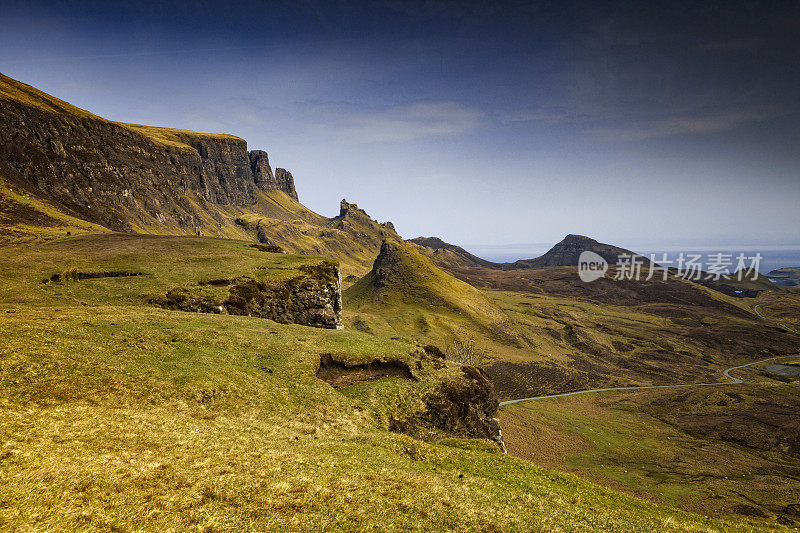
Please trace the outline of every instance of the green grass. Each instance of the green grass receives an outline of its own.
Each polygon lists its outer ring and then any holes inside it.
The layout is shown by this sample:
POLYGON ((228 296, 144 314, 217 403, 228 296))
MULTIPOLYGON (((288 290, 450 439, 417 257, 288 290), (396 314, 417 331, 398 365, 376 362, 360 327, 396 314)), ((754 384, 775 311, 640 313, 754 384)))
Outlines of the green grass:
POLYGON ((215 139, 223 139, 235 141, 244 141, 240 138, 229 134, 224 134, 200 132, 173 128, 149 126, 140 124, 122 123, 117 123, 118 125, 147 137, 156 143, 181 149, 190 150, 195 150, 186 141, 187 137, 215 139))
POLYGON ((0 98, 12 100, 24 103, 52 113, 63 113, 79 117, 103 120, 89 112, 52 96, 33 87, 13 79, 0 73, 0 98))
MULTIPOLYGON (((356 313, 361 328, 367 327, 388 335, 397 335, 423 342, 438 342, 445 345, 451 339, 464 336, 480 336, 491 342, 492 338, 503 335, 503 330, 509 320, 505 313, 484 293, 439 268, 428 258, 417 251, 416 247, 389 240, 387 245, 391 251, 391 264, 381 280, 376 280, 375 272, 371 271, 344 292, 345 309, 350 313, 356 313)), ((355 316, 350 323, 354 324, 355 316)))
MULTIPOLYGON (((680 507, 711 516, 741 516, 740 506, 755 506, 773 519, 775 511, 796 501, 800 495, 795 480, 785 470, 793 461, 774 450, 750 448, 683 429, 676 423, 669 423, 648 413, 648 403, 670 401, 674 392, 645 392, 613 393, 553 399, 503 407, 500 415, 510 453, 529 459, 539 465, 575 473, 604 485, 663 504, 680 507)), ((700 390, 685 395, 681 409, 704 416, 717 411, 720 420, 726 420, 725 404, 733 401, 753 403, 766 392, 763 385, 748 388, 700 390)), ((746 420, 738 420, 736 431, 740 433, 750 430, 746 420)))
POLYGON ((413 342, 355 330, 324 330, 247 317, 174 312, 143 305, 137 294, 159 291, 175 283, 272 266, 277 277, 310 258, 274 257, 232 241, 111 235, 55 242, 31 248, 3 248, 0 300, 0 520, 0 530, 115 531, 155 530, 202 531, 361 529, 439 529, 515 531, 658 531, 765 530, 768 526, 710 520, 639 500, 500 454, 484 441, 423 442, 386 431, 387 418, 408 415, 437 383, 461 373, 457 365, 417 367, 413 342), (322 352, 353 362, 389 357, 407 360, 419 381, 384 379, 337 391, 314 376, 322 352), (86 270, 141 269, 151 276, 40 284, 44 275, 71 266, 86 270))
POLYGON ((28 305, 144 305, 149 298, 162 295, 174 288, 227 292, 227 288, 201 287, 200 282, 222 278, 229 279, 244 275, 268 282, 278 282, 297 275, 300 266, 319 263, 323 258, 261 252, 240 241, 186 237, 143 236, 119 234, 105 234, 53 241, 33 248, 17 248, 0 262, 3 268, 0 277, 4 281, 0 291, 7 299, 28 305), (135 277, 116 277, 44 283, 54 274, 60 274, 71 269, 86 272, 129 271, 143 274, 135 277))

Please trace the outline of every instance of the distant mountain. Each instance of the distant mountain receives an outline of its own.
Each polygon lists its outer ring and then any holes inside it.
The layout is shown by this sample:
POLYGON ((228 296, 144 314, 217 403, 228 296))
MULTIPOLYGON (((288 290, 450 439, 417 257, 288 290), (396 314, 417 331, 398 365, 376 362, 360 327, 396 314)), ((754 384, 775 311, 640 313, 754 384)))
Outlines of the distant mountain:
POLYGON ((793 287, 800 286, 800 267, 788 267, 770 271, 766 276, 770 281, 776 285, 784 287, 793 287))
MULTIPOLYGON (((517 268, 535 268, 569 266, 577 266, 580 255, 585 251, 591 251, 598 254, 611 265, 616 264, 620 255, 639 255, 629 250, 608 244, 604 244, 585 236, 569 234, 543 255, 537 258, 517 261, 507 265, 517 268)), ((649 260, 643 259, 644 264, 649 264, 649 260)))
MULTIPOLYGON (((542 256, 536 258, 520 260, 512 263, 496 263, 482 259, 470 253, 458 246, 447 243, 436 237, 419 237, 408 241, 420 247, 420 252, 432 259, 437 265, 450 271, 456 271, 467 268, 513 269, 570 266, 577 266, 580 255, 585 251, 592 251, 604 258, 611 265, 616 264, 621 254, 638 255, 629 250, 611 245, 601 243, 588 237, 577 235, 568 235, 542 256)), ((643 264, 650 264, 648 259, 642 258, 643 264)))
POLYGON ((453 268, 470 267, 493 267, 497 264, 480 258, 468 252, 461 247, 447 243, 437 237, 418 237, 407 241, 420 247, 420 252, 434 260, 439 265, 453 268))

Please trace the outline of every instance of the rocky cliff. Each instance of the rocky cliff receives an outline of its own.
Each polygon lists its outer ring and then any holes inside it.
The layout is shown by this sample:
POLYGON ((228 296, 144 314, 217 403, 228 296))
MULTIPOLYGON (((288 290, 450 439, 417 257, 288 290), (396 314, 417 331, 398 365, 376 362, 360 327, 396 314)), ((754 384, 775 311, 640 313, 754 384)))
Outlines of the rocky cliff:
POLYGON ((154 224, 191 229, 210 223, 201 206, 205 202, 220 205, 248 206, 255 203, 257 191, 283 191, 293 198, 297 197, 292 175, 281 168, 273 175, 266 152, 260 151, 248 152, 246 142, 238 137, 110 122, 0 74, 0 176, 78 217, 116 230, 127 231, 154 224))

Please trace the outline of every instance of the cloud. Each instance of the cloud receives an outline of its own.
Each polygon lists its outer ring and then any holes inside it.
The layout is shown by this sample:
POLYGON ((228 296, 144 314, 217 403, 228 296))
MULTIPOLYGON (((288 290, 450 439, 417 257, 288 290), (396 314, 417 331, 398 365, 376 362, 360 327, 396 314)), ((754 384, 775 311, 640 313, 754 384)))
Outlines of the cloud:
POLYGON ((725 131, 747 124, 767 121, 792 113, 786 110, 763 108, 740 108, 701 113, 691 113, 670 117, 635 123, 628 126, 603 127, 592 130, 596 134, 609 140, 618 141, 640 140, 678 135, 695 135, 725 131))
POLYGON ((552 106, 548 107, 544 107, 523 109, 510 112, 500 116, 501 121, 507 123, 565 123, 590 120, 596 119, 595 114, 576 108, 570 109, 565 106, 552 106))
POLYGON ((482 125, 485 115, 484 111, 451 101, 421 102, 404 105, 379 108, 367 108, 349 105, 333 104, 312 105, 305 108, 307 127, 320 135, 342 142, 362 144, 367 143, 403 142, 435 137, 445 137, 461 135, 475 131, 482 125))

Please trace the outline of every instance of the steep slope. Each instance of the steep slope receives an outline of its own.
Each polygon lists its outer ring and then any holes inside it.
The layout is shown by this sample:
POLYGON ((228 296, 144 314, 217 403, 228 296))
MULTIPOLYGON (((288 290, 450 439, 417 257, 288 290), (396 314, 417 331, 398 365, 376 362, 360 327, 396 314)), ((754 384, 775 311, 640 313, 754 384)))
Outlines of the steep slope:
POLYGON ((0 246, 30 242, 40 242, 62 237, 66 235, 78 235, 109 231, 104 227, 81 220, 65 213, 48 202, 35 197, 24 190, 16 189, 10 185, 0 176, 0 246))
POLYGON ((452 276, 438 267, 428 258, 418 252, 415 247, 388 238, 383 244, 370 272, 345 291, 344 296, 347 308, 352 312, 373 312, 383 317, 394 317, 394 328, 402 330, 405 322, 409 322, 407 331, 415 330, 429 335, 433 320, 445 329, 468 323, 474 329, 498 332, 508 320, 507 316, 481 292, 470 285, 452 276))

